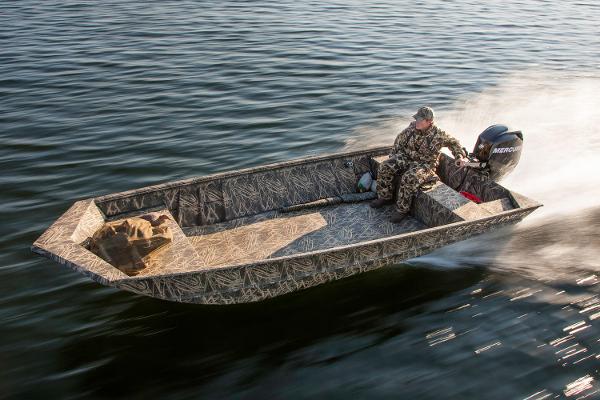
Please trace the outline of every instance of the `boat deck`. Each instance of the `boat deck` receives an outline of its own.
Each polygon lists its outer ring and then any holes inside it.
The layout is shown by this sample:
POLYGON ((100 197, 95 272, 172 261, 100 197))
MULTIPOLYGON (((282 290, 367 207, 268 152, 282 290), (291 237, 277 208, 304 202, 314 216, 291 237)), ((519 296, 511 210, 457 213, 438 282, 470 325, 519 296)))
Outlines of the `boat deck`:
POLYGON ((398 224, 391 223, 389 219, 394 206, 387 206, 377 210, 370 208, 368 202, 359 203, 344 203, 288 213, 270 212, 213 225, 185 228, 184 231, 203 263, 212 266, 219 266, 244 263, 319 250, 382 238, 423 229, 428 226, 410 216, 398 224))

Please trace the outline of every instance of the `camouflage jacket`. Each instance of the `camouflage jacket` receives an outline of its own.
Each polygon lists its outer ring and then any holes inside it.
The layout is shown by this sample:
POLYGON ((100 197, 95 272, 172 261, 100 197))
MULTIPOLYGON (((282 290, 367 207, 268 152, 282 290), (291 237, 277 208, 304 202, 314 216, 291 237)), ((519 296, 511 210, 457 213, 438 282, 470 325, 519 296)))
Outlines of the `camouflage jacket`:
POLYGON ((404 156, 410 160, 426 165, 430 168, 435 168, 440 152, 443 147, 448 147, 451 151, 455 158, 465 155, 458 140, 449 135, 438 127, 433 125, 425 131, 416 130, 415 122, 411 122, 409 126, 399 133, 394 143, 392 151, 392 155, 404 156))

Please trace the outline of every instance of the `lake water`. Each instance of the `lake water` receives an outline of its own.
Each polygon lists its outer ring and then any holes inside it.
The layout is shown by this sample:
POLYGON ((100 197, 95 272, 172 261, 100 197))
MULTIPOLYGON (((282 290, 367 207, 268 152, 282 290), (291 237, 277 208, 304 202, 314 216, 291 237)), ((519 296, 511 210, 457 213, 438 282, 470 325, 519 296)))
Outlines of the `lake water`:
POLYGON ((302 399, 307 398, 348 399, 507 399, 600 398, 600 94, 600 4, 595 1, 329 1, 143 2, 25 1, 0 3, 0 383, 0 398, 302 399), (398 129, 405 126, 416 109, 425 104, 435 107, 439 125, 471 149, 479 133, 493 123, 506 123, 524 131, 525 145, 521 163, 503 184, 545 204, 522 224, 449 247, 410 262, 262 303, 229 307, 210 307, 163 302, 104 287, 29 251, 30 244, 76 200, 152 184, 321 153, 392 143, 398 129))

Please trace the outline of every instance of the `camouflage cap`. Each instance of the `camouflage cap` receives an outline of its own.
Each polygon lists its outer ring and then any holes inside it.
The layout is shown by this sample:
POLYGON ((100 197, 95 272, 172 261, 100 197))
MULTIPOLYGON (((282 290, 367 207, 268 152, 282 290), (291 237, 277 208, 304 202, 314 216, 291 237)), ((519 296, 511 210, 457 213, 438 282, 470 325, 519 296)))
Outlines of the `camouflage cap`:
POLYGON ((419 109, 416 114, 413 115, 413 118, 417 119, 433 120, 434 118, 434 112, 432 108, 426 106, 419 108, 419 109))

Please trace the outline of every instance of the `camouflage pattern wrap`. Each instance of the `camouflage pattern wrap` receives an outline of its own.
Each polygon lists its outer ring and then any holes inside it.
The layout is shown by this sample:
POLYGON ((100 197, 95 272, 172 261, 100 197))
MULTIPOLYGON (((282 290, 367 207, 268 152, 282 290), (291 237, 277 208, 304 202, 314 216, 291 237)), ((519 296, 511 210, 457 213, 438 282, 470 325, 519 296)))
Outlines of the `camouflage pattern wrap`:
POLYGON ((428 120, 432 120, 436 117, 435 116, 433 109, 429 107, 425 106, 420 108, 419 109, 416 114, 413 115, 413 118, 417 120, 421 119, 428 120))
POLYGON ((433 124, 425 131, 416 130, 416 122, 411 122, 409 126, 399 133, 394 143, 392 150, 392 154, 400 154, 409 160, 417 162, 430 169, 434 169, 437 164, 437 159, 443 146, 449 148, 455 158, 466 156, 458 140, 454 138, 433 124))
POLYGON ((409 168, 400 178, 398 185, 396 204, 396 210, 400 213, 407 213, 410 211, 413 200, 419 189, 426 183, 430 183, 436 180, 435 173, 430 169, 424 168, 418 165, 414 165, 409 168))
POLYGON ((415 194, 423 184, 433 182, 437 179, 433 170, 423 166, 416 162, 411 162, 401 155, 396 154, 383 162, 379 167, 377 189, 377 194, 379 198, 392 201, 393 195, 394 179, 399 176, 396 206, 398 212, 407 213, 410 209, 415 194))
POLYGON ((414 202, 413 215, 396 224, 389 221, 394 206, 373 209, 363 202, 344 202, 345 195, 355 200, 356 183, 365 172, 373 172, 393 149, 386 147, 312 157, 161 184, 76 202, 34 242, 33 251, 81 273, 102 284, 140 294, 173 301, 206 304, 230 304, 257 301, 300 290, 382 267, 424 254, 444 245, 464 239, 496 227, 517 222, 541 205, 537 202, 502 187, 483 176, 473 175, 455 166, 451 157, 441 154, 438 171, 441 181, 426 191, 419 190, 414 202), (173 242, 147 260, 148 266, 136 276, 129 276, 88 250, 89 239, 107 222, 144 215, 155 212, 169 217, 165 222, 173 233, 173 242), (455 191, 459 187, 467 188, 486 201, 481 204, 470 202, 455 191), (332 204, 326 199, 342 197, 342 203, 332 204))
POLYGON ((435 172, 440 152, 443 147, 448 147, 456 159, 465 155, 458 140, 449 135, 435 125, 431 125, 427 130, 423 131, 416 129, 416 123, 412 122, 409 126, 402 131, 395 140, 390 159, 383 162, 378 172, 377 193, 379 198, 391 200, 393 196, 394 180, 395 176, 400 176, 398 187, 396 206, 398 212, 407 213, 410 209, 414 196, 422 184, 431 182, 435 180, 435 172))

